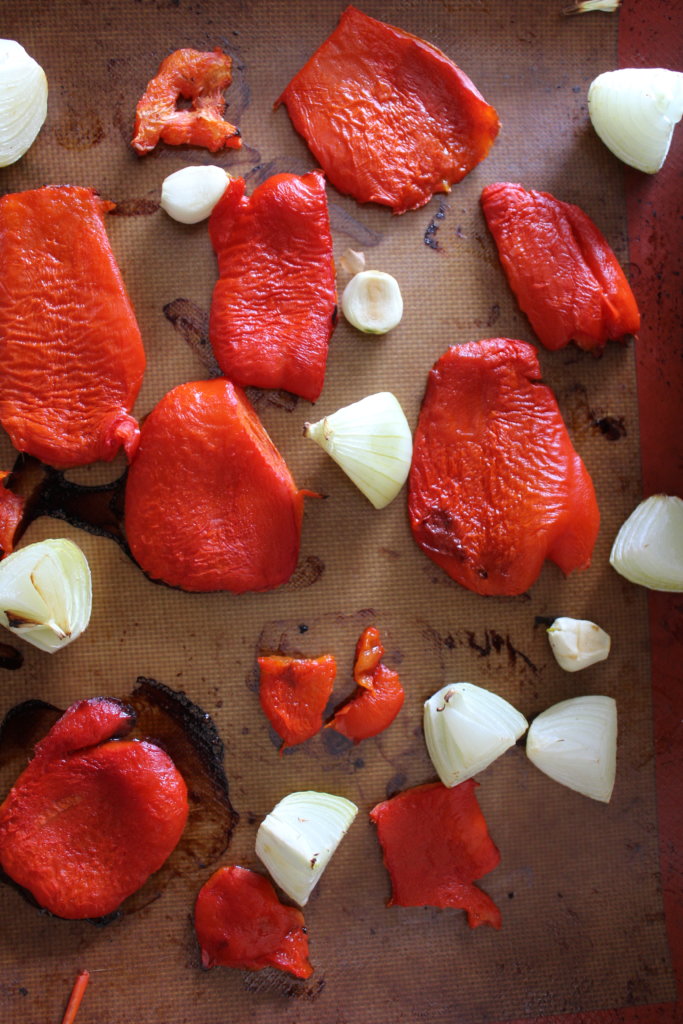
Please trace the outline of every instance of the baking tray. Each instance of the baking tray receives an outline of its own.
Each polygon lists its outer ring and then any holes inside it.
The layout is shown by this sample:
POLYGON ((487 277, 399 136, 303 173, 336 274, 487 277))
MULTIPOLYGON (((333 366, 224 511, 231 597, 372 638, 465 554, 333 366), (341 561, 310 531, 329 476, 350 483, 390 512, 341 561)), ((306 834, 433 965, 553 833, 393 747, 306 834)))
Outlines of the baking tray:
MULTIPOLYGON (((0 713, 31 697, 63 707, 82 696, 128 694, 141 675, 186 693, 211 715, 225 743, 230 795, 241 818, 222 862, 257 867, 253 841, 261 817, 289 790, 311 787, 344 794, 359 804, 360 813, 305 910, 315 974, 303 984, 275 972, 202 971, 191 925, 193 897, 216 865, 196 860, 169 881, 159 899, 103 927, 46 918, 8 887, 0 887, 0 1017, 19 1024, 58 1020, 77 970, 92 972, 78 1024, 218 1024, 226 1021, 341 1022, 498 1021, 517 1019, 677 1020, 676 981, 681 975, 680 809, 680 600, 634 588, 609 570, 607 558, 616 529, 644 493, 682 491, 679 430, 681 318, 675 177, 680 171, 680 138, 657 180, 626 172, 595 137, 587 120, 586 91, 593 77, 619 63, 677 65, 680 18, 665 3, 624 3, 621 14, 562 18, 560 2, 397 2, 363 4, 363 10, 433 42, 460 64, 499 113, 503 128, 490 156, 448 195, 400 218, 328 191, 337 262, 347 246, 366 251, 369 266, 392 272, 401 283, 407 309, 401 326, 382 340, 366 339, 340 321, 332 339, 325 389, 315 408, 280 393, 250 392, 253 402, 299 484, 328 496, 306 506, 300 564, 290 583, 269 595, 186 595, 149 583, 114 542, 46 518, 33 523, 25 540, 66 534, 81 544, 93 568, 94 614, 86 636, 52 658, 23 647, 21 668, 1 671, 0 713), (482 598, 458 588, 425 559, 410 539, 403 497, 378 514, 317 448, 301 439, 302 424, 376 390, 393 390, 414 426, 428 369, 448 345, 498 334, 534 341, 507 288, 477 203, 481 188, 495 180, 518 180, 580 205, 601 228, 630 274, 646 315, 638 345, 610 345, 600 360, 573 349, 539 353, 544 379, 555 391, 574 441, 594 478, 603 520, 591 570, 565 579, 549 564, 528 594, 518 598, 482 598), (530 717, 558 699, 589 692, 615 696, 620 716, 618 777, 612 803, 603 807, 560 787, 533 769, 518 746, 480 776, 479 799, 502 857, 500 866, 480 883, 502 908, 503 928, 469 930, 461 912, 384 907, 390 888, 367 811, 387 794, 434 778, 421 735, 421 702, 440 686, 459 678, 491 687, 530 717), (353 749, 321 736, 281 757, 257 705, 255 658, 265 648, 338 656, 338 697, 350 692, 354 640, 369 623, 377 624, 407 690, 406 707, 388 732, 353 749), (575 677, 562 673, 551 657, 541 620, 558 613, 593 618, 613 636, 611 659, 575 677)), ((4 35, 18 39, 47 70, 51 90, 48 120, 37 143, 20 163, 0 173, 3 192, 52 183, 88 184, 119 205, 106 225, 140 321, 149 366, 135 412, 142 418, 171 386, 210 374, 202 339, 216 267, 204 224, 189 229, 173 223, 157 208, 161 180, 186 163, 215 162, 246 177, 250 188, 277 170, 303 172, 316 165, 274 99, 336 23, 343 4, 157 1, 9 3, 2 4, 4 35), (142 160, 129 148, 134 103, 164 55, 181 46, 218 47, 232 54, 235 70, 227 114, 242 130, 244 148, 217 156, 162 146, 142 160)), ((69 474, 80 483, 105 483, 124 469, 118 462, 69 474)), ((3 439, 3 466, 14 457, 3 439)))

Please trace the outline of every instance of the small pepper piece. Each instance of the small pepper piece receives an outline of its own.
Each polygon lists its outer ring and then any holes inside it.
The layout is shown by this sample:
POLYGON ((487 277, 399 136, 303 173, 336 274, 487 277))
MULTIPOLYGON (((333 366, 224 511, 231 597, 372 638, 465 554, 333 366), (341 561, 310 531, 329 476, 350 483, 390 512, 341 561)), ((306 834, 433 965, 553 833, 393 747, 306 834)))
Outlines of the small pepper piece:
POLYGON ((66 919, 100 918, 118 909, 123 900, 141 887, 150 875, 159 869, 175 848, 185 827, 189 811, 186 784, 169 756, 154 743, 121 739, 135 724, 134 712, 114 699, 94 698, 73 704, 36 747, 34 756, 0 807, 0 867, 17 883, 29 891, 43 908, 66 919))
POLYGON ((572 340, 582 349, 600 352, 609 339, 623 340, 625 335, 637 333, 640 325, 640 315, 632 290, 607 241, 592 221, 579 207, 559 200, 548 193, 525 189, 520 184, 496 183, 484 189, 481 196, 483 212, 498 249, 499 257, 511 288, 542 344, 551 351, 564 347, 572 340))
POLYGON ((239 129, 222 118, 226 103, 222 94, 232 81, 232 60, 220 48, 207 52, 185 48, 173 52, 163 60, 156 74, 149 82, 136 108, 134 133, 132 145, 140 155, 150 153, 161 139, 169 145, 189 144, 203 147, 214 153, 224 147, 239 148, 242 144, 239 129), (176 103, 181 98, 192 101, 191 109, 176 109, 176 103))
POLYGON ((358 687, 355 694, 335 710, 333 720, 326 725, 356 743, 376 735, 386 729, 395 719, 403 705, 405 696, 398 673, 381 663, 384 652, 378 629, 371 625, 365 629, 357 642, 354 669, 354 678, 358 687))
POLYGON ((409 516, 414 539, 423 552, 457 582, 478 594, 514 595, 523 593, 535 582, 547 557, 566 574, 589 566, 599 526, 600 515, 591 478, 573 446, 552 391, 540 382, 540 369, 535 349, 524 341, 496 338, 450 347, 430 372, 416 432, 409 488, 409 516))
POLYGON ((3 196, 0 200, 0 334, 0 420, 15 448, 59 469, 113 459, 122 445, 129 459, 134 452, 140 435, 137 422, 129 413, 138 394, 145 367, 145 355, 135 315, 106 234, 103 216, 116 205, 102 200, 92 189, 72 186, 51 186, 3 196))
POLYGON ((224 378, 181 384, 162 398, 143 423, 139 448, 127 475, 124 516, 125 534, 133 556, 148 577, 188 591, 228 590, 234 593, 272 589, 284 583, 297 567, 304 493, 298 490, 286 465, 241 389, 224 378))
POLYGON ((350 5, 343 13, 336 29, 291 81, 275 104, 285 104, 294 127, 303 137, 334 187, 362 203, 371 201, 390 206, 396 214, 425 205, 434 192, 447 192, 486 156, 500 128, 496 110, 486 102, 467 76, 448 58, 434 46, 402 30, 372 18, 350 5))
POLYGON ((295 658, 282 655, 259 656, 260 683, 259 696, 262 709, 273 727, 283 741, 282 749, 301 743, 312 737, 322 728, 324 711, 331 694, 336 673, 336 660, 331 654, 315 658, 295 658))
POLYGON ((263 876, 251 870, 235 865, 219 868, 200 889, 195 906, 194 925, 202 956, 203 968, 220 966, 258 970, 271 966, 300 978, 309 978, 314 970, 308 958, 308 941, 303 914, 298 909, 280 903, 271 883, 263 876))
POLYGON ((219 277, 214 289, 210 313, 209 336, 218 364, 225 374, 238 385, 283 389, 315 402, 323 387, 329 341, 336 321, 336 289, 331 235, 323 175, 318 170, 303 176, 282 173, 266 180, 247 198, 244 179, 233 179, 211 214, 209 225, 210 238, 218 259, 219 277))
POLYGON ((5 482, 12 474, 8 471, 0 471, 0 559, 8 555, 13 551, 17 532, 23 524, 26 505, 26 499, 7 488, 5 482))
POLYGON ((500 860, 499 851, 491 839, 475 793, 478 783, 471 779, 449 789, 439 782, 427 784, 407 790, 375 806, 369 815, 376 825, 385 865, 391 877, 392 893, 388 905, 449 907, 465 909, 470 928, 488 923, 497 929, 502 925, 500 911, 491 898, 473 882, 495 868, 500 860))

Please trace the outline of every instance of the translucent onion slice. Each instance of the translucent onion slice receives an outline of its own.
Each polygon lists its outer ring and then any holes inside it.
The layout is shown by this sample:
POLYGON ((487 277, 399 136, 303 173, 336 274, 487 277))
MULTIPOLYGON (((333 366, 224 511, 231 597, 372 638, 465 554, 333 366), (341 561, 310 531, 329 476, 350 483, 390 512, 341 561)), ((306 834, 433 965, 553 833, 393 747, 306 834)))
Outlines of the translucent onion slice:
POLYGON ((622 161, 646 173, 656 173, 662 166, 668 153, 674 129, 683 114, 683 73, 660 68, 624 68, 600 74, 592 83, 588 92, 589 115, 595 131, 607 147, 622 161))
POLYGON ((407 479, 412 458, 412 434, 404 413, 396 397, 387 391, 369 396, 343 408, 315 423, 305 423, 303 435, 314 440, 338 464, 376 509, 384 508, 397 496, 407 479))
POLYGON ((616 770, 617 716, 616 701, 608 696, 587 695, 565 700, 547 709, 532 721, 527 738, 526 751, 532 763, 552 779, 590 798, 609 803, 614 786, 616 770))
POLYGON ((301 906, 305 905, 341 840, 352 823, 359 809, 354 803, 342 797, 322 792, 306 791, 291 793, 280 801, 260 825, 256 839, 256 853, 280 888, 301 906))
POLYGON ((19 43, 13 40, 1 39, 0 44, 0 167, 11 165, 20 159, 32 145, 45 121, 47 114, 48 83, 43 69, 26 51, 19 43))
POLYGON ((620 529, 614 541, 610 556, 610 562, 614 569, 631 582, 659 591, 683 592, 683 500, 677 497, 659 494, 652 496, 639 504, 620 529))
POLYGON ((485 689, 466 682, 445 685, 425 703, 423 720, 426 743, 434 767, 444 785, 452 787, 470 778, 487 767, 513 745, 529 726, 524 716, 503 698, 485 689))
POLYGON ((50 539, 28 545, 14 552, 0 562, 0 623, 20 637, 43 651, 54 653, 80 636, 89 623, 92 604, 91 576, 88 563, 83 553, 75 543, 66 539, 50 539))

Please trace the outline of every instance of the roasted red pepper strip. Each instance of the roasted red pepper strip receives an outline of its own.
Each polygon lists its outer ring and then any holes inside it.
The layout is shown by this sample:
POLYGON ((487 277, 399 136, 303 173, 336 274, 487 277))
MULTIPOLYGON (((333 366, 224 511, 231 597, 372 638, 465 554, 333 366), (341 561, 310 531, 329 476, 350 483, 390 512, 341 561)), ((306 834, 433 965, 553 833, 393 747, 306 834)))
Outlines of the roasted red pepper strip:
POLYGON ((373 19, 351 6, 345 10, 336 29, 286 87, 276 104, 285 104, 295 129, 302 135, 330 181, 342 192, 352 195, 359 202, 371 201, 387 205, 397 214, 425 205, 434 192, 445 192, 485 158, 500 128, 496 111, 483 98, 468 77, 436 47, 404 31, 373 19))
POLYGON ((524 342, 498 338, 451 347, 436 363, 429 376, 415 437, 409 488, 409 515, 414 538, 425 553, 459 583, 480 594, 511 595, 523 593, 536 579, 546 558, 555 562, 565 574, 589 565, 599 526, 599 512, 591 479, 567 432, 553 393, 539 381, 540 369, 534 347, 524 342))
POLYGON ((222 966, 255 970, 272 967, 288 972, 299 978, 308 978, 314 972, 308 957, 308 941, 303 914, 298 909, 280 903, 273 887, 267 879, 254 871, 233 865, 221 868, 201 887, 195 906, 194 923, 204 968, 222 966))
POLYGON ((329 341, 336 318, 336 292, 332 245, 323 175, 316 171, 301 177, 284 173, 268 179, 247 198, 243 178, 233 179, 209 219, 209 234, 218 258, 219 278, 214 290, 211 307, 209 335, 217 361, 225 374, 238 385, 283 389, 315 402, 323 387, 329 341))
POLYGON ((369 816, 376 825, 386 867, 391 877, 392 895, 388 905, 450 907, 465 909, 470 927, 489 924, 498 929, 501 925, 500 911, 490 897, 473 882, 495 868, 500 860, 500 854, 490 837, 475 795, 476 781, 470 780, 449 789, 440 783, 427 784, 405 791, 373 808, 369 816))
POLYGON ((232 80, 232 59, 217 48, 212 52, 203 52, 187 48, 175 51, 163 60, 155 77, 149 82, 143 95, 137 104, 132 145, 141 155, 150 152, 160 140, 172 145, 190 144, 203 147, 214 153, 224 147, 238 148, 242 145, 239 130, 222 117, 225 107, 223 92, 232 80), (192 101, 191 109, 177 109, 176 104, 180 98, 192 101))
POLYGON ((134 558, 150 578, 190 591, 228 590, 236 593, 274 588, 287 580, 297 565, 303 509, 303 493, 298 491, 286 465, 242 391, 224 378, 179 385, 163 398, 144 421, 138 452, 129 470, 126 486, 124 522, 126 537, 134 558))
POLYGON ((142 381, 146 361, 138 326, 105 232, 104 214, 115 205, 102 201, 92 189, 64 186, 6 195, 0 199, 0 361, 0 420, 15 447, 55 467, 66 468, 114 458, 122 444, 130 458, 140 436, 136 420, 129 414, 142 381))
POLYGON ((354 670, 354 677, 358 687, 356 693, 338 708, 328 726, 357 743, 380 733, 392 723, 403 705, 405 696, 398 673, 381 663, 384 652, 377 627, 368 627, 362 633, 357 643, 354 670))
POLYGON ((117 702, 103 697, 79 702, 70 707, 36 747, 34 757, 0 807, 0 866, 15 882, 29 890, 40 905, 58 916, 69 919, 98 918, 115 911, 127 896, 138 890, 152 873, 158 870, 174 849, 184 829, 188 814, 187 790, 184 781, 167 754, 151 742, 113 739, 129 732, 135 721, 134 713, 117 702))
POLYGON ((497 245, 500 259, 512 290, 542 344, 551 351, 564 347, 573 339, 582 349, 600 351, 609 339, 621 339, 628 334, 636 334, 640 325, 640 316, 634 295, 608 243, 592 221, 580 208, 557 199, 547 193, 524 189, 520 184, 498 183, 483 189, 481 201, 487 223, 497 245))
POLYGON ((296 658, 279 655, 259 656, 260 682, 259 696, 262 709, 275 730, 283 740, 283 748, 301 743, 315 735, 322 728, 324 712, 332 691, 336 672, 336 662, 333 656, 327 654, 317 658, 296 658))

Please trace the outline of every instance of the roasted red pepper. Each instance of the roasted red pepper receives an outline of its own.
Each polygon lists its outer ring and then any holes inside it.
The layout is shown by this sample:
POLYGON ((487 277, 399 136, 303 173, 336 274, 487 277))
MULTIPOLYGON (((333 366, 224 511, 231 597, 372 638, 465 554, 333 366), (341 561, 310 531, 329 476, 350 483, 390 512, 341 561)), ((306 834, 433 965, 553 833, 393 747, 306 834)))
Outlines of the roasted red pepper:
POLYGON ((440 783, 427 784, 405 791, 373 808, 369 816, 376 825, 386 867, 391 877, 392 895, 388 905, 449 907, 465 909, 470 927, 488 924, 500 929, 502 915, 493 900, 473 882, 495 868, 500 860, 500 855, 490 836, 475 794, 476 781, 469 780, 449 789, 440 783))
POLYGON ((14 547, 16 533, 24 517, 26 502, 25 498, 12 492, 6 487, 4 481, 12 474, 0 471, 0 559, 11 553, 14 547))
POLYGON ((287 580, 297 565, 304 495, 298 491, 286 465, 242 391, 227 380, 220 378, 180 385, 167 394, 150 413, 142 428, 139 449, 130 467, 126 484, 124 522, 126 537, 134 558, 151 578, 190 591, 228 590, 237 593, 275 588, 287 580))
POLYGON ((114 458, 122 444, 129 457, 134 453, 139 434, 137 422, 129 413, 141 384, 146 362, 138 325, 105 232, 104 214, 115 205, 102 201, 92 189, 64 186, 6 195, 0 199, 0 361, 0 420, 15 447, 55 467, 66 468, 114 458))
POLYGON ((241 143, 239 130, 222 117, 226 104, 222 94, 232 81, 232 60, 218 48, 210 53, 184 48, 173 52, 163 60, 155 77, 151 79, 137 105, 132 145, 141 155, 150 152, 160 140, 172 145, 190 144, 203 147, 214 152, 224 147, 239 148, 241 143), (177 109, 176 104, 180 98, 192 101, 190 109, 177 109))
POLYGON ((259 656, 260 682, 259 696, 262 709, 275 730, 283 740, 283 748, 301 743, 315 735, 322 728, 324 712, 332 691, 336 672, 336 662, 333 656, 327 654, 317 658, 295 658, 282 655, 259 656))
POLYGON ((335 273, 323 173, 316 171, 303 176, 282 174, 269 178, 247 198, 243 178, 232 179, 208 221, 210 237, 218 258, 219 274, 211 305, 209 336, 219 366, 228 377, 239 385, 284 389, 314 402, 322 391, 329 343, 336 317, 335 273))
POLYGON ((398 673, 381 663, 384 652, 378 629, 372 625, 364 630, 357 643, 354 668, 354 677, 358 688, 355 694, 337 709, 329 726, 356 743, 380 733, 391 724, 401 709, 405 697, 398 673))
POLYGON ((540 382, 540 369, 534 347, 524 342, 498 338, 451 347, 437 362, 430 373, 416 432, 409 488, 409 514, 414 539, 426 554, 460 584, 480 594, 519 595, 534 583, 546 558, 555 562, 565 574, 589 565, 599 526, 599 513, 591 478, 572 444, 553 393, 540 382))
POLYGON ((0 867, 16 882, 28 890, 42 907, 61 917, 70 919, 97 918, 115 911, 127 896, 138 890, 152 873, 158 870, 177 845, 189 814, 185 782, 168 755, 151 742, 117 739, 129 733, 135 722, 134 712, 116 700, 97 698, 72 704, 35 749, 35 755, 0 807, 0 867))
POLYGON ((294 127, 303 137, 334 187, 362 202, 372 201, 390 206, 396 214, 425 205, 434 192, 446 192, 486 156, 500 128, 496 110, 485 101, 468 77, 436 47, 406 32, 376 20, 349 5, 335 30, 287 86, 277 102, 285 104, 294 127))
POLYGON ((195 905, 194 924, 202 955, 202 963, 205 968, 220 966, 258 970, 271 966, 290 973, 299 978, 309 978, 313 970, 308 957, 308 941, 303 914, 298 909, 280 903, 272 885, 265 877, 251 870, 234 865, 221 868, 202 886, 195 905))
POLYGON ((497 245, 500 259, 513 292, 541 342, 548 349, 559 349, 573 340, 583 349, 600 350, 609 339, 620 339, 639 330, 640 316, 634 295, 608 243, 589 217, 578 207, 559 200, 547 193, 524 189, 520 184, 498 183, 483 189, 481 201, 487 223, 497 245))

